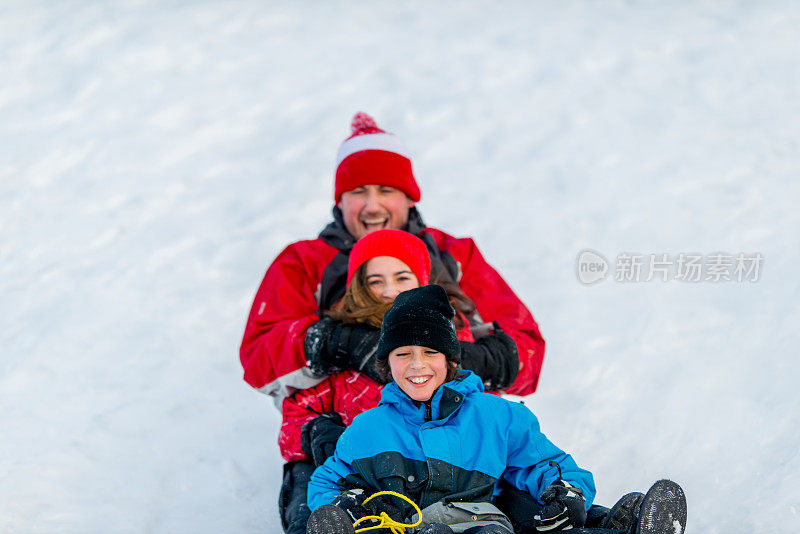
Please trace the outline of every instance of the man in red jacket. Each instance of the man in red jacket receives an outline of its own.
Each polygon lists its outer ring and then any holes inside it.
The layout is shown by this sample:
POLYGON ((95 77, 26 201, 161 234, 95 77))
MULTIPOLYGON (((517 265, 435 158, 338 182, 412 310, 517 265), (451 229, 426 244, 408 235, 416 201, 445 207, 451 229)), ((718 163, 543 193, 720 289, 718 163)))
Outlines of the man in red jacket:
MULTIPOLYGON (((401 229, 418 236, 426 243, 431 256, 432 280, 455 282, 474 303, 482 320, 495 323, 516 342, 518 355, 496 353, 479 343, 462 342, 462 365, 482 377, 488 388, 518 395, 528 395, 535 391, 543 359, 545 343, 530 312, 501 277, 484 259, 472 239, 453 237, 437 229, 426 227, 415 206, 421 196, 412 169, 409 153, 396 137, 378 128, 374 120, 364 113, 357 113, 352 122, 352 135, 339 148, 335 182, 334 221, 325 227, 317 238, 291 244, 277 257, 267 271, 255 297, 246 326, 240 352, 245 381, 255 388, 272 396, 280 410, 283 399, 298 390, 312 387, 322 380, 319 365, 308 365, 306 332, 345 294, 348 255, 355 241, 372 231, 383 228, 401 229)), ((377 337, 371 329, 342 326, 324 333, 328 339, 312 340, 327 346, 318 356, 325 360, 322 367, 362 369, 377 344, 377 337)), ((285 466, 284 489, 297 494, 314 464, 291 462, 285 466)), ((284 529, 290 531, 296 511, 287 510, 293 497, 281 492, 281 512, 284 529)))

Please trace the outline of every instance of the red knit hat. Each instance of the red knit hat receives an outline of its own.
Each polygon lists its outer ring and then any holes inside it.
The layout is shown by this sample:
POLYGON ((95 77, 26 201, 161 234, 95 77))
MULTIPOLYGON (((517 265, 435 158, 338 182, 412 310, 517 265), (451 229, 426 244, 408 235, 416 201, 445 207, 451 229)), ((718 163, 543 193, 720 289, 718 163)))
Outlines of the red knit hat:
POLYGON ((408 265, 417 278, 421 286, 428 285, 431 266, 429 253, 423 241, 414 235, 404 231, 393 229, 381 229, 369 233, 365 236, 358 240, 350 252, 348 266, 347 285, 350 285, 351 280, 358 268, 374 257, 383 256, 388 256, 396 258, 408 265))
POLYGON ((363 186, 372 184, 393 187, 405 193, 413 202, 420 201, 421 195, 414 176, 409 152, 397 137, 379 128, 372 117, 365 113, 357 112, 351 123, 352 135, 341 144, 337 156, 337 165, 335 181, 335 203, 339 202, 343 193, 363 186))

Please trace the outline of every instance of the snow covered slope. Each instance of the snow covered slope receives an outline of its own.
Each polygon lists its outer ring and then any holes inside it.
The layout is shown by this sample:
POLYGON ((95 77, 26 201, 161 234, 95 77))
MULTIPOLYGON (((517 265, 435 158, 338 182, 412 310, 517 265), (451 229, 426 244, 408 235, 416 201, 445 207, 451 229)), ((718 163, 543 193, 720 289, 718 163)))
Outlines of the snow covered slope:
POLYGON ((800 6, 791 2, 470 2, 353 3, 167 2, 4 2, 0 7, 0 504, 0 532, 153 532, 278 532, 276 503, 281 463, 276 444, 279 416, 271 402, 244 384, 236 352, 252 297, 268 262, 291 240, 314 236, 329 219, 334 156, 354 111, 367 110, 411 147, 423 196, 420 208, 428 223, 475 239, 489 259, 530 306, 549 344, 539 392, 527 399, 549 435, 595 473, 601 504, 667 475, 682 483, 688 495, 690 533, 793 532, 800 506, 798 359, 800 234, 800 149, 800 6), (576 256, 587 247, 614 261, 619 254, 760 253, 764 258, 758 282, 617 282, 613 278, 585 287, 576 277, 576 256))

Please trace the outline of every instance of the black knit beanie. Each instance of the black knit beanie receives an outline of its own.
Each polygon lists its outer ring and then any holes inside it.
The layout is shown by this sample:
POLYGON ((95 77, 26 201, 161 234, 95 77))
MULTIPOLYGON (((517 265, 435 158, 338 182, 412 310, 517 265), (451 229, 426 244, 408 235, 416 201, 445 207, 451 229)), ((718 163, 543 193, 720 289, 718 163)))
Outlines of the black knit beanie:
POLYGON ((437 350, 451 359, 459 360, 460 346, 452 319, 455 314, 444 289, 437 285, 427 285, 400 293, 395 299, 391 307, 384 315, 376 356, 378 360, 386 359, 391 351, 401 346, 422 346, 437 350))

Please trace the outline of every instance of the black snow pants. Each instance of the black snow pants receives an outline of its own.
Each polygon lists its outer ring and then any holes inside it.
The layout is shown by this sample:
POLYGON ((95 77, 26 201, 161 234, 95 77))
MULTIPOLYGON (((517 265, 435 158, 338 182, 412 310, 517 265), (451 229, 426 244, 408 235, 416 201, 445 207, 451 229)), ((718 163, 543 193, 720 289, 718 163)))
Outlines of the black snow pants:
MULTIPOLYGON (((307 492, 309 479, 315 468, 313 462, 306 460, 285 463, 283 470, 283 480, 279 495, 279 508, 282 526, 285 534, 305 534, 310 511, 307 505, 307 492)), ((515 530, 515 534, 535 534, 533 515, 537 515, 542 507, 529 493, 507 486, 494 502, 509 518, 515 530)), ((585 528, 569 530, 575 534, 626 534, 622 531, 598 528, 610 509, 594 504, 588 511, 585 528)))
POLYGON ((307 521, 310 515, 310 511, 307 505, 307 495, 308 483, 315 466, 312 461, 306 460, 285 463, 283 470, 283 479, 279 495, 279 509, 282 526, 285 534, 305 534, 307 521))

